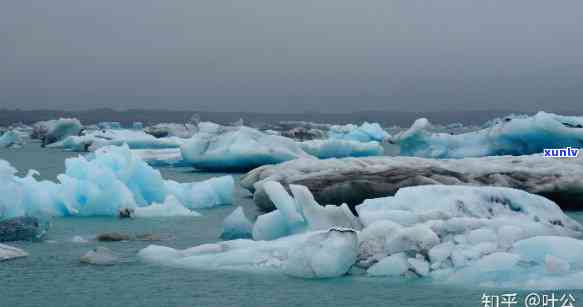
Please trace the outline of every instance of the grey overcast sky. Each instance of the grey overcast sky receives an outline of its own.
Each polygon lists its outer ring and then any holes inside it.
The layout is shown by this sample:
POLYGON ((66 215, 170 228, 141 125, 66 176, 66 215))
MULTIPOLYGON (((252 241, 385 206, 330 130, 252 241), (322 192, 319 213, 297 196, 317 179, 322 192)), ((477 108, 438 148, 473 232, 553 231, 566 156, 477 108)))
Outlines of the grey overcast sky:
POLYGON ((224 111, 294 112, 303 111, 342 112, 373 109, 398 110, 505 109, 531 111, 542 109, 556 111, 583 109, 583 0, 362 0, 158 0, 5 0, 0 6, 0 107, 25 109, 50 108, 80 109, 101 107, 128 108, 157 108, 224 111))

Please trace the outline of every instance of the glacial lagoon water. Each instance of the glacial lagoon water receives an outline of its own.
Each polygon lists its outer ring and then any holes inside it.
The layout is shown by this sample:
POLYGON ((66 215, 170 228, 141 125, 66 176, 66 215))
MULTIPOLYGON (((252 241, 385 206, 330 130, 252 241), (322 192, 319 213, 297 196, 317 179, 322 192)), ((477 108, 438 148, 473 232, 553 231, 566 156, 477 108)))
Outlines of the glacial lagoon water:
MULTIPOLYGON (((143 241, 100 243, 75 243, 71 240, 76 236, 89 238, 103 232, 119 232, 133 234, 155 234, 163 237, 164 241, 156 243, 177 248, 185 248, 204 243, 216 242, 221 231, 221 222, 235 208, 230 206, 207 210, 198 210, 204 216, 191 218, 167 218, 120 220, 112 218, 54 218, 46 243, 17 242, 12 245, 22 248, 31 253, 28 258, 0 263, 0 307, 38 306, 137 306, 141 307, 154 306, 481 306, 482 293, 498 294, 519 292, 519 297, 524 297, 530 291, 516 291, 512 289, 479 289, 474 285, 459 287, 433 284, 427 281, 361 277, 349 277, 319 280, 305 280, 282 275, 242 272, 185 270, 142 263, 135 256, 137 251, 152 243, 143 241), (123 263, 113 266, 99 267, 80 264, 79 257, 97 246, 106 246, 122 257, 123 263)), ((34 143, 17 150, 0 149, 0 158, 8 161, 24 174, 31 168, 39 171, 43 179, 55 180, 56 175, 64 171, 64 159, 78 154, 40 148, 34 143)), ((187 168, 162 168, 161 172, 165 178, 181 181, 198 181, 223 174, 196 173, 187 168)), ((247 215, 254 218, 258 213, 248 193, 239 188, 235 204, 243 206, 247 215)), ((583 304, 583 291, 566 291, 578 298, 578 304, 583 304)), ((569 213, 575 218, 583 223, 583 213, 569 213)), ((521 303, 514 306, 525 306, 521 303)))

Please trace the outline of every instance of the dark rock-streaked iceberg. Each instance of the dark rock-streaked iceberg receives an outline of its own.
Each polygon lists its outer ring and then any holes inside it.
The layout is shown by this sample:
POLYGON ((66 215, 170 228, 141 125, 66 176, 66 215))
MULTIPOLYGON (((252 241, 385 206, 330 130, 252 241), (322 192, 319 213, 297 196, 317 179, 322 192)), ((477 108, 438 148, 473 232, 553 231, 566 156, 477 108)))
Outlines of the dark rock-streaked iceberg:
POLYGON ((300 159, 272 166, 264 166, 253 170, 242 177, 240 185, 254 193, 255 202, 260 209, 267 211, 275 209, 262 184, 268 181, 278 181, 287 187, 292 184, 303 185, 309 188, 318 203, 339 205, 345 202, 352 208, 367 199, 394 195, 398 189, 409 186, 432 184, 495 186, 511 187, 544 196, 556 202, 564 209, 580 209, 583 203, 583 159, 553 159, 545 158, 540 155, 510 156, 439 160, 410 157, 378 157, 331 159, 326 160, 300 159))

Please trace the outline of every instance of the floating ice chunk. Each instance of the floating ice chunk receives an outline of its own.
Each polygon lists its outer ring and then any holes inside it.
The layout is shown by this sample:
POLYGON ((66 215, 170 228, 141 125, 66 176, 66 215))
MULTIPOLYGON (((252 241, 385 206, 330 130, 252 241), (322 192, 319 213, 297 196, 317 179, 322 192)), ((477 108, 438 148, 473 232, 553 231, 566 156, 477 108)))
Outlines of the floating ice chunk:
MULTIPOLYGON (((102 215, 117 216, 121 209, 131 210, 156 204, 164 203, 168 196, 173 196, 188 209, 205 208, 231 204, 234 190, 234 182, 231 175, 193 183, 181 183, 163 179, 159 171, 152 168, 131 152, 127 146, 112 146, 99 149, 91 156, 66 159, 66 172, 58 176, 59 183, 47 181, 38 181, 33 177, 34 171, 22 179, 13 175, 17 172, 6 162, 0 159, 0 191, 4 197, 0 199, 0 216, 11 217, 29 215, 46 215, 63 216, 76 215, 85 216, 102 215)), ((177 206, 167 206, 168 210, 176 210, 177 206)), ((150 214, 157 210, 150 210, 150 214)))
POLYGON ((0 135, 0 148, 18 148, 22 146, 25 142, 19 134, 14 131, 10 130, 9 130, 0 135))
POLYGON ((115 255, 113 253, 109 248, 103 247, 98 247, 88 252, 84 255, 80 257, 80 262, 82 263, 96 265, 113 265, 119 262, 119 258, 115 255))
POLYGON ((352 124, 342 125, 337 125, 331 126, 329 130, 328 135, 330 139, 339 140, 351 140, 361 142, 366 142, 375 141, 382 142, 391 136, 377 123, 372 123, 364 122, 361 126, 357 126, 352 124))
POLYGON ((118 146, 126 144, 132 149, 160 149, 177 148, 186 141, 181 138, 175 137, 157 138, 142 131, 129 129, 98 130, 87 132, 83 135, 79 136, 70 136, 58 142, 54 143, 47 147, 56 148, 62 148, 66 150, 81 152, 94 151, 100 148, 113 145, 118 146))
POLYGON ((399 190, 394 197, 390 197, 368 200, 361 205, 356 207, 360 219, 364 225, 368 225, 375 221, 379 220, 378 216, 388 219, 396 223, 401 223, 401 221, 390 216, 383 215, 383 211, 404 210, 415 214, 420 223, 426 221, 438 219, 444 219, 444 223, 432 226, 434 230, 450 230, 455 231, 457 227, 463 230, 472 230, 467 227, 479 228, 486 224, 497 223, 502 226, 513 225, 518 225, 528 232, 536 234, 545 233, 555 233, 563 235, 570 235, 578 233, 583 230, 580 224, 566 216, 556 204, 540 196, 513 189, 493 187, 449 186, 429 185, 403 188, 399 190), (458 219, 462 217, 468 217, 473 219, 458 219), (512 223, 513 218, 516 222, 512 223))
POLYGON ((248 170, 266 164, 274 164, 302 157, 309 157, 295 141, 281 136, 269 135, 249 127, 224 127, 211 125, 207 126, 201 124, 201 130, 185 143, 181 148, 182 158, 196 168, 214 171, 233 171, 248 170))
POLYGON ((70 118, 63 118, 56 120, 42 121, 35 124, 30 138, 42 140, 44 146, 53 143, 64 140, 66 137, 79 135, 83 128, 79 120, 70 118))
POLYGON ((360 229, 361 226, 357 219, 350 211, 346 205, 338 207, 334 206, 321 207, 313 198, 309 190, 301 186, 290 186, 294 199, 290 196, 280 183, 276 182, 266 182, 264 186, 268 195, 275 204, 277 210, 258 217, 255 223, 253 233, 253 238, 257 240, 270 240, 284 236, 303 232, 309 230, 321 230, 328 229, 332 227, 343 227, 356 229, 360 229))
POLYGON ((583 241, 571 237, 583 237, 583 226, 563 214, 556 204, 542 197, 506 188, 433 185, 403 188, 393 197, 368 200, 356 208, 365 227, 359 235, 359 254, 356 266, 367 270, 368 275, 411 275, 402 273, 407 269, 420 277, 431 276, 434 280, 460 284, 478 284, 482 286, 547 288, 563 285, 576 286, 581 281, 583 262, 578 255, 583 254, 583 241), (386 274, 380 270, 385 261, 390 269, 386 274), (407 265, 397 266, 407 256, 407 265), (410 213, 396 215, 396 211, 410 213))
POLYGON ((351 208, 368 199, 391 196, 403 187, 432 184, 487 186, 503 186, 522 190, 544 196, 554 201, 563 208, 577 209, 583 202, 583 159, 549 159, 536 154, 529 156, 505 156, 441 160, 410 157, 372 157, 317 160, 313 159, 299 159, 275 165, 268 165, 254 169, 241 178, 241 185, 254 193, 254 199, 258 207, 267 211, 273 210, 273 205, 266 196, 261 184, 267 181, 278 181, 287 187, 291 184, 305 185, 311 191, 318 202, 339 205, 346 202, 351 208))
POLYGON ((6 245, 2 244, 0 244, 0 262, 3 261, 19 258, 26 257, 28 256, 28 253, 21 249, 6 245))
POLYGON ((251 271, 278 272, 306 278, 323 278, 340 276, 346 274, 356 259, 357 249, 357 234, 351 230, 332 229, 328 231, 313 232, 291 236, 271 241, 234 240, 213 244, 206 244, 183 250, 177 250, 166 247, 152 245, 138 252, 138 257, 145 261, 169 266, 205 270, 238 270, 251 271))
POLYGON ((225 205, 230 205, 233 203, 233 199, 235 187, 235 183, 233 177, 229 175, 227 176, 216 177, 200 182, 184 183, 180 183, 170 180, 165 181, 166 188, 168 192, 176 197, 185 207, 192 209, 210 208, 225 205))
POLYGON ((374 141, 368 142, 364 142, 344 140, 332 140, 318 140, 306 141, 299 143, 302 149, 307 153, 318 158, 323 159, 333 158, 354 157, 379 156, 384 155, 384 148, 379 143, 374 141))
POLYGON ((84 244, 89 243, 89 241, 83 237, 81 236, 74 236, 71 240, 71 242, 79 244, 84 244))
POLYGON ((490 126, 482 130, 455 135, 443 133, 433 133, 429 132, 430 125, 428 120, 424 118, 416 120, 412 126, 407 130, 393 138, 393 142, 400 144, 402 155, 436 158, 452 158, 475 157, 498 155, 520 155, 540 153, 546 148, 556 148, 573 147, 577 148, 583 143, 583 117, 563 116, 544 112, 540 112, 530 117, 510 117, 492 122, 490 126))
POLYGON ((139 207, 135 209, 134 214, 135 217, 160 217, 183 216, 201 216, 198 212, 191 210, 187 208, 173 195, 169 195, 162 204, 154 203, 151 205, 144 207, 139 207))
POLYGON ((251 222, 249 221, 245 215, 242 207, 237 207, 232 213, 227 216, 223 222, 223 231, 220 237, 221 239, 225 240, 244 239, 252 237, 253 226, 251 222))
POLYGON ((409 270, 410 266, 407 257, 405 253, 397 253, 384 258, 370 267, 367 271, 367 274, 371 276, 400 276, 405 274, 409 270))

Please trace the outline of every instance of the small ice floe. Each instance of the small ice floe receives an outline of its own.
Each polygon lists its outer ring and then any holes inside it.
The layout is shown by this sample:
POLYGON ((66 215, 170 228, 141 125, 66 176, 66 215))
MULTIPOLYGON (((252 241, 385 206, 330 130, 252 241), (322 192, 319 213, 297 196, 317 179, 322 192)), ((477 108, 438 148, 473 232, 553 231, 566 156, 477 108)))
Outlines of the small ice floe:
POLYGON ((113 265, 119 262, 119 257, 114 254, 109 248, 103 247, 98 247, 88 252, 84 255, 80 257, 80 262, 82 263, 94 265, 113 265))
POLYGON ((18 258, 27 257, 28 253, 21 249, 14 247, 2 244, 0 244, 0 262, 18 258))

